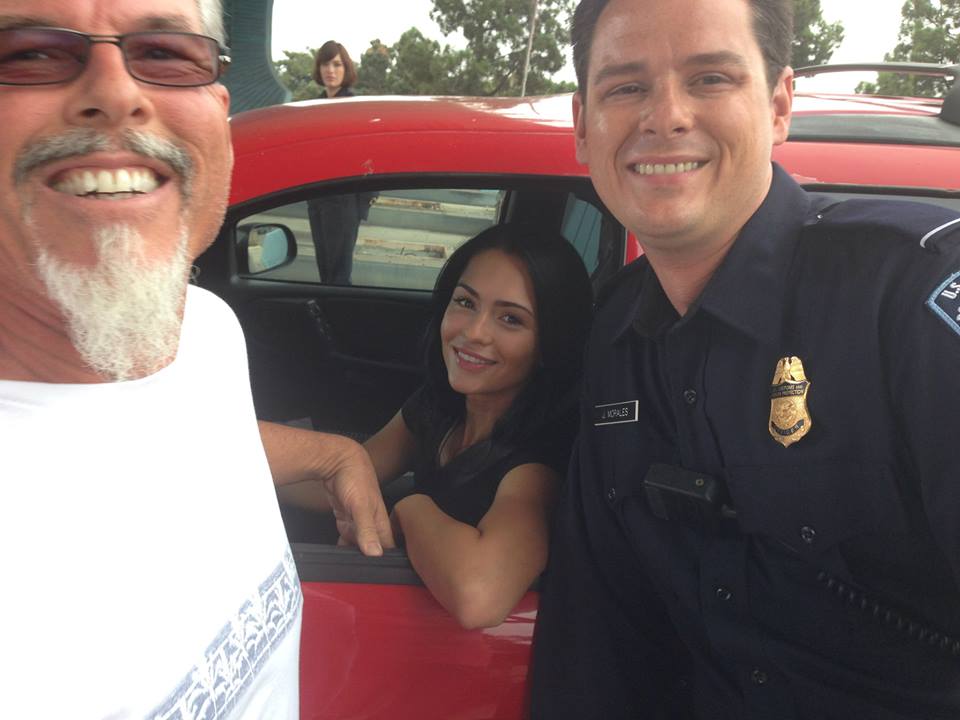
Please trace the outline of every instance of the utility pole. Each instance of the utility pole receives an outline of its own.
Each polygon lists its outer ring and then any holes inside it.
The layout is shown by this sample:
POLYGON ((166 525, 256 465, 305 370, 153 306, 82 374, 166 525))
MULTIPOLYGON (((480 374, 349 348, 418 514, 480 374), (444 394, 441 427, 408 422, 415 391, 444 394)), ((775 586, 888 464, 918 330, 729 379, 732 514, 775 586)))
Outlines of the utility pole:
POLYGON ((525 96, 533 43, 536 30, 536 24, 538 5, 538 0, 531 0, 531 9, 530 26, 528 42, 522 80, 521 97, 525 96))

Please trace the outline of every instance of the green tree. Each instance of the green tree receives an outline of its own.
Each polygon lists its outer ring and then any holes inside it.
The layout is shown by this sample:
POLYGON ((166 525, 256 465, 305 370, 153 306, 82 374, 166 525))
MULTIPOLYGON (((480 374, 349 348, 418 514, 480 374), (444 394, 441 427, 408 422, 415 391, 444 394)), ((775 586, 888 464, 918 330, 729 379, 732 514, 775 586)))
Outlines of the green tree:
POLYGON ((320 89, 313 79, 313 74, 316 50, 309 48, 303 52, 295 51, 284 51, 285 58, 273 63, 280 81, 291 93, 291 99, 295 101, 300 100, 314 99, 319 97, 320 89))
POLYGON ((829 61, 837 47, 842 43, 844 36, 844 29, 841 22, 828 23, 823 19, 820 0, 794 0, 794 23, 795 31, 792 50, 791 65, 795 68, 825 64, 829 61))
POLYGON ((371 41, 370 46, 360 57, 358 67, 358 79, 355 89, 358 94, 380 95, 389 93, 387 86, 388 73, 391 67, 391 50, 379 38, 371 41))
MULTIPOLYGON (((902 17, 897 46, 883 57, 885 61, 914 62, 953 64, 960 62, 960 0, 906 0, 902 8, 902 17)), ((860 83, 856 92, 875 94, 922 97, 942 97, 951 85, 945 79, 935 77, 886 73, 878 73, 878 83, 860 83)))
MULTIPOLYGON (((360 94, 440 95, 519 95, 529 35, 531 0, 434 0, 431 15, 446 35, 459 31, 467 41, 466 49, 456 49, 427 38, 415 26, 406 31, 393 46, 388 46, 376 38, 359 58, 356 91, 360 94)), ((575 0, 539 0, 536 27, 527 82, 527 95, 573 91, 574 83, 553 81, 552 76, 564 66, 568 41, 566 28, 575 0)), ((321 89, 312 80, 314 49, 303 52, 285 51, 285 58, 275 63, 278 75, 295 100, 317 98, 321 89)))
MULTIPOLYGON (((530 0, 434 0, 430 16, 447 36, 458 31, 467 41, 466 53, 461 56, 460 72, 455 82, 457 94, 486 96, 495 95, 519 95, 529 35, 531 13, 534 3, 530 0)), ((564 66, 568 41, 567 27, 575 0, 539 0, 527 87, 528 95, 568 89, 551 81, 551 77, 564 66)))
POLYGON ((359 94, 440 95, 456 93, 456 80, 461 70, 464 52, 455 50, 423 36, 417 28, 409 28, 393 46, 387 46, 378 39, 371 42, 370 46, 361 56, 358 71, 359 78, 356 89, 359 94))

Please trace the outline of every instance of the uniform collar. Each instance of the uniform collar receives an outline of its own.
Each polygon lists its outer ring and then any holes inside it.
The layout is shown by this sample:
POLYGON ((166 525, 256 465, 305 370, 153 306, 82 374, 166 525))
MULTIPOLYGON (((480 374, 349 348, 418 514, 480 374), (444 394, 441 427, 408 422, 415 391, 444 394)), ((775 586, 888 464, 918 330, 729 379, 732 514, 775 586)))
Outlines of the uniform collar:
POLYGON ((617 339, 631 326, 641 335, 652 336, 668 328, 684 324, 697 313, 705 312, 759 340, 773 340, 780 325, 785 279, 804 220, 809 213, 810 197, 778 165, 774 164, 771 186, 762 204, 743 227, 732 247, 701 295, 684 317, 680 318, 666 297, 652 269, 644 259, 633 275, 640 284, 629 312, 624 315, 616 330, 617 339))
POLYGON ((774 163, 771 187, 765 200, 743 228, 733 246, 705 289, 698 304, 700 310, 705 311, 756 339, 770 341, 775 339, 781 323, 786 279, 810 204, 810 196, 781 168, 774 163))

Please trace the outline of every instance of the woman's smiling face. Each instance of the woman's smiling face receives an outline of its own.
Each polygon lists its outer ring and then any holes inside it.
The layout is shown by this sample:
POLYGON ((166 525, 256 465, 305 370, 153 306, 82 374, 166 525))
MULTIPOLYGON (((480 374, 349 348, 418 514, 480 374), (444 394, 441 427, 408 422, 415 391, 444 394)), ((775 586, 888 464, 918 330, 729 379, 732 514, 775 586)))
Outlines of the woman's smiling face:
POLYGON ((502 251, 494 249, 481 252, 471 259, 454 290, 440 327, 441 344, 450 387, 465 396, 485 396, 488 400, 498 399, 507 407, 528 381, 538 355, 537 317, 532 283, 523 261, 502 251))

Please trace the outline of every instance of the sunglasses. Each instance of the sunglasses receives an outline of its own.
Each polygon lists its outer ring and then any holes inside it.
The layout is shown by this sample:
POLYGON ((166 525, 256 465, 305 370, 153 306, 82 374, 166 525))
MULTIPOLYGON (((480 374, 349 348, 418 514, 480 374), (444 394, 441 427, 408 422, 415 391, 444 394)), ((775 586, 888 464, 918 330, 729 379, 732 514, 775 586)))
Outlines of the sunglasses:
POLYGON ((26 27, 0 29, 0 85, 30 86, 68 83, 80 76, 87 64, 93 43, 107 43, 117 45, 121 51, 127 71, 135 80, 154 85, 176 87, 197 87, 212 84, 218 80, 230 62, 229 51, 212 38, 194 33, 167 31, 136 32, 119 35, 91 35, 61 28, 26 27))

